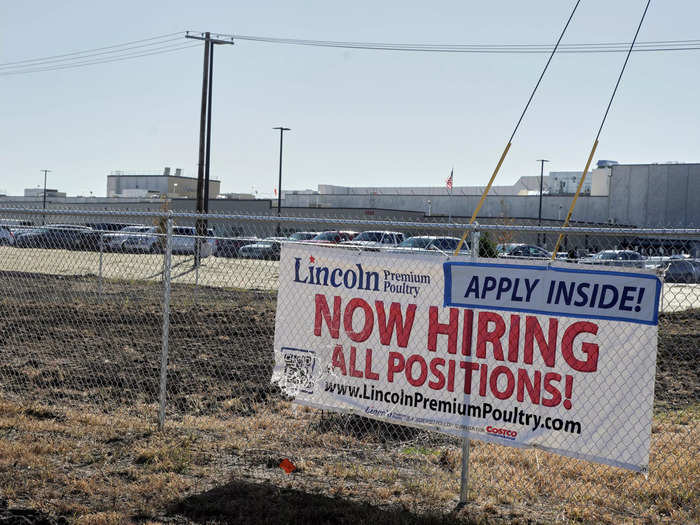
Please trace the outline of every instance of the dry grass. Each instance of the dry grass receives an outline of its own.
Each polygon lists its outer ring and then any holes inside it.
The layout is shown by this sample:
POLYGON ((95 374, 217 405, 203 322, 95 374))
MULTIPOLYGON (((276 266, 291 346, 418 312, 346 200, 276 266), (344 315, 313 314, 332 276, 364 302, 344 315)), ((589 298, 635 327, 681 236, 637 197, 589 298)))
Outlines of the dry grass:
POLYGON ((699 501, 700 453, 700 406, 655 416, 649 477, 535 451, 524 451, 472 441, 470 498, 472 502, 458 513, 454 512, 459 486, 460 451, 452 441, 395 441, 382 444, 321 425, 317 412, 279 402, 252 416, 221 419, 214 417, 187 417, 169 423, 165 432, 158 432, 145 420, 117 413, 107 416, 72 409, 63 411, 39 406, 24 408, 8 400, 0 401, 0 495, 16 508, 31 508, 86 524, 117 524, 135 521, 222 522, 316 521, 397 523, 486 522, 659 522, 690 523, 700 521, 699 501), (283 455, 295 463, 299 471, 288 476, 277 466, 283 455))

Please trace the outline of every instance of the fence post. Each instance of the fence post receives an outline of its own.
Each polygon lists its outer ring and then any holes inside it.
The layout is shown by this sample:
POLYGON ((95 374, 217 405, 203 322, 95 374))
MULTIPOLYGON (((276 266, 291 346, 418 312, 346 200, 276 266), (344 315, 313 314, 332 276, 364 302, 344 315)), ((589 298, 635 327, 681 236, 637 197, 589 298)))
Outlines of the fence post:
POLYGON ((163 311, 162 334, 162 347, 161 358, 160 381, 159 411, 158 424, 159 431, 164 428, 165 418, 167 374, 169 334, 171 282, 171 263, 172 241, 173 225, 172 210, 167 213, 166 230, 166 243, 164 252, 163 273, 163 311))
POLYGON ((99 244, 99 259, 98 282, 98 302, 102 303, 103 281, 103 254, 104 248, 103 237, 103 233, 104 232, 100 231, 99 244))
MULTIPOLYGON (((460 507, 465 505, 468 499, 469 469, 470 445, 470 438, 463 438, 462 443, 462 454, 461 471, 460 490, 459 505, 460 507)), ((471 232, 470 238, 471 250, 471 257, 474 262, 478 259, 480 232, 476 229, 471 232)), ((474 224, 478 229, 478 222, 474 224)))

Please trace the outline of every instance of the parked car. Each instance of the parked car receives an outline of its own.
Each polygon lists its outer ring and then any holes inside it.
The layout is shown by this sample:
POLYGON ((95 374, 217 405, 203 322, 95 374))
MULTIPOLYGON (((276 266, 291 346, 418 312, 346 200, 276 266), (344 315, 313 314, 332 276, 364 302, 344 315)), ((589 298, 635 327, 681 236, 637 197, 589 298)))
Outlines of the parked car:
POLYGON ((399 232, 385 231, 364 231, 357 235, 352 240, 342 241, 342 244, 356 246, 363 248, 378 248, 395 247, 404 241, 404 234, 399 232))
POLYGON ((147 233, 152 227, 141 225, 133 225, 131 226, 127 226, 116 233, 103 234, 103 249, 106 251, 123 251, 123 245, 129 236, 135 233, 147 233))
POLYGON ((587 264, 613 266, 620 266, 644 268, 644 259, 640 253, 630 250, 604 250, 590 257, 580 259, 578 263, 587 264))
MULTIPOLYGON (((195 227, 174 226, 173 230, 172 245, 172 253, 177 254, 194 254, 197 240, 197 233, 195 227)), ((201 256, 206 257, 212 254, 215 248, 215 240, 210 238, 208 239, 202 239, 201 246, 201 256)), ((207 229, 206 233, 207 237, 213 237, 214 233, 212 229, 207 229)))
POLYGON ((509 252, 511 250, 517 247, 522 246, 522 243, 500 243, 496 245, 496 250, 499 255, 505 254, 509 252))
POLYGON ((276 238, 268 238, 260 240, 256 243, 243 246, 239 249, 239 256, 244 258, 272 260, 279 260, 280 256, 282 239, 276 238))
POLYGON ((308 240, 307 242, 323 244, 337 244, 346 241, 353 240, 357 236, 357 232, 351 231, 344 231, 333 230, 320 233, 312 239, 308 240))
MULTIPOLYGON (((144 232, 140 232, 129 235, 122 245, 123 251, 146 253, 162 253, 165 248, 165 235, 158 232, 158 228, 154 226, 149 228, 144 232)), ((195 227, 187 227, 177 226, 173 228, 172 245, 172 254, 194 254, 197 237, 195 227)), ((214 245, 214 239, 204 239, 201 245, 201 256, 206 257, 212 254, 214 245)), ((207 233, 209 238, 213 236, 213 232, 210 228, 207 233)))
POLYGON ((136 224, 122 223, 116 223, 107 222, 103 223, 88 223, 84 226, 91 228, 96 231, 109 232, 115 232, 122 231, 128 227, 142 227, 143 225, 136 224))
MULTIPOLYGON (((422 252, 453 254, 457 248, 460 239, 455 237, 435 236, 413 236, 403 241, 394 249, 389 251, 400 253, 424 253, 422 252)), ((464 242, 460 250, 460 254, 464 254, 469 252, 470 248, 467 242, 464 242)))
POLYGON ((316 237, 319 232, 296 232, 289 236, 288 240, 293 241, 307 241, 312 239, 316 237))
POLYGON ((700 283, 700 261, 688 259, 674 259, 669 261, 666 265, 662 267, 664 271, 664 281, 671 283, 700 283))
POLYGON ((216 239, 216 255, 220 257, 239 257, 239 250, 244 246, 258 242, 262 240, 257 237, 233 237, 231 238, 220 238, 216 239))
POLYGON ((504 254, 500 255, 501 257, 520 258, 551 258, 552 254, 546 250, 538 246, 526 244, 521 244, 513 247, 504 254))
POLYGON ((15 246, 25 248, 51 248, 74 249, 83 249, 93 247, 95 240, 95 231, 84 226, 56 224, 38 228, 23 234, 16 237, 15 242, 15 246))
POLYGON ((0 226, 0 245, 10 245, 10 246, 15 244, 15 238, 14 234, 8 226, 0 226))
POLYGON ((150 253, 162 253, 165 245, 165 240, 163 235, 158 233, 158 229, 156 226, 146 227, 146 230, 129 234, 121 243, 121 250, 125 252, 150 253))

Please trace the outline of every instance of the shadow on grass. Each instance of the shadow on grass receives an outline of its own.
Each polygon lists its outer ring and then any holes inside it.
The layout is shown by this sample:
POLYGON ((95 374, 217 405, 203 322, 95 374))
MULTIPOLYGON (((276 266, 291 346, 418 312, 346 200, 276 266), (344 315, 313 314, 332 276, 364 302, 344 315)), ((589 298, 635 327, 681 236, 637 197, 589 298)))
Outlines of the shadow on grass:
POLYGON ((268 524, 284 523, 343 524, 370 523, 374 525, 387 524, 409 524, 432 525, 454 523, 456 517, 449 515, 421 515, 402 509, 384 509, 369 504, 318 494, 313 494, 296 489, 279 487, 266 482, 254 482, 243 480, 233 480, 227 484, 196 495, 190 496, 170 506, 169 512, 177 514, 198 523, 268 524))
POLYGON ((415 442, 424 442, 435 446, 439 445, 458 444, 456 438, 445 435, 405 426, 380 421, 352 414, 343 414, 328 412, 323 412, 321 416, 310 424, 310 429, 320 433, 333 432, 345 435, 349 435, 359 440, 367 440, 378 443, 389 444, 415 442))

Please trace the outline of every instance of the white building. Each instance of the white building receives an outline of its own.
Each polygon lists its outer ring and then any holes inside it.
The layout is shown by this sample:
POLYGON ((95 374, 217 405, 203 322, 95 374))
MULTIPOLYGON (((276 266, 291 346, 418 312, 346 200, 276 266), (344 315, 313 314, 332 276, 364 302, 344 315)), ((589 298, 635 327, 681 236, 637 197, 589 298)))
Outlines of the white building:
MULTIPOLYGON (((166 167, 162 173, 139 173, 120 171, 115 171, 107 176, 107 197, 135 198, 156 197, 165 195, 170 198, 196 198, 197 186, 197 177, 184 177, 179 167, 172 175, 170 168, 166 167)), ((209 179, 209 199, 215 199, 220 193, 220 180, 209 179)))

